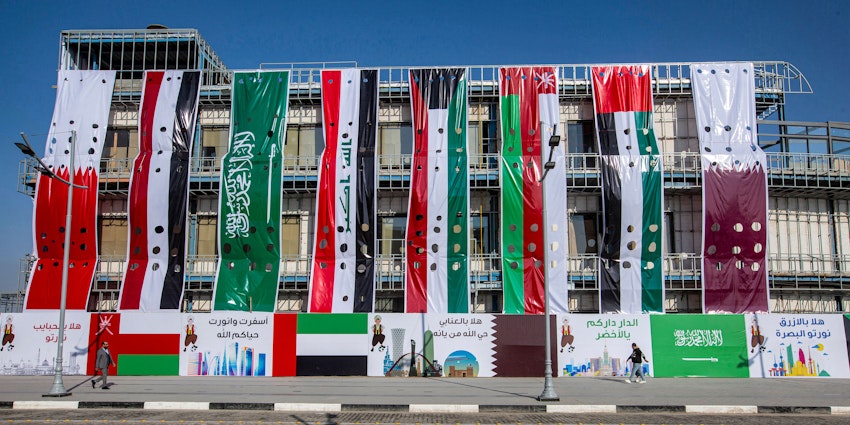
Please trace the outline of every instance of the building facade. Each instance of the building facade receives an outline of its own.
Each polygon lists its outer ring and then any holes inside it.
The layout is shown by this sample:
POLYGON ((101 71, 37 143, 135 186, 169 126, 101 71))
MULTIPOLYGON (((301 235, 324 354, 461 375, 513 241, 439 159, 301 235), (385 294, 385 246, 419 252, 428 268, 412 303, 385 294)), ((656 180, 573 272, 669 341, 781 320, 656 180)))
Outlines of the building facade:
MULTIPOLYGON (((100 172, 98 203, 98 261, 87 311, 116 311, 128 254, 128 198, 131 170, 139 148, 139 111, 144 70, 202 70, 198 119, 190 166, 185 280, 181 311, 210 312, 219 253, 217 241, 221 159, 229 148, 232 72, 195 29, 149 29, 145 30, 63 31, 60 38, 59 70, 117 70, 100 172)), ((768 156, 768 262, 771 312, 849 312, 850 304, 850 123, 806 123, 786 120, 784 107, 787 94, 812 93, 806 78, 794 65, 786 62, 754 61, 759 144, 768 156)), ((664 212, 663 259, 666 313, 702 312, 702 192, 699 142, 688 63, 651 64, 654 128, 663 157, 664 212)), ((306 312, 316 212, 316 185, 323 142, 320 70, 357 65, 355 64, 260 64, 259 69, 291 71, 283 168, 280 250, 282 254, 276 312, 306 312)), ((602 230, 602 182, 595 130, 590 65, 557 65, 560 122, 565 125, 568 202, 568 261, 569 311, 579 313, 599 312, 599 249, 602 230)), ((377 255, 375 259, 375 312, 404 312, 405 270, 404 244, 413 152, 413 132, 407 67, 378 68, 377 195, 377 255)), ((503 311, 500 218, 500 173, 499 66, 469 66, 469 99, 468 112, 471 311, 496 314, 503 311)), ((33 196, 37 177, 34 160, 22 160, 18 191, 33 196)), ((23 259, 22 274, 30 273, 31 260, 23 259)), ((3 301, 14 310, 15 301, 6 297, 3 301)))

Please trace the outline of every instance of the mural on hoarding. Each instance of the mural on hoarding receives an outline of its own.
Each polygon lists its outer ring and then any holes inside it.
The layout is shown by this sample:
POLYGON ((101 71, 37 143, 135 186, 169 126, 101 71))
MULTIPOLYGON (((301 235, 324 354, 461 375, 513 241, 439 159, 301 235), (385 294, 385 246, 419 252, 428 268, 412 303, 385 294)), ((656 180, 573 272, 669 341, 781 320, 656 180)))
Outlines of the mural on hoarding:
POLYGON ((633 366, 628 360, 632 352, 631 344, 636 343, 650 361, 642 364, 643 373, 647 376, 653 376, 653 357, 650 330, 650 315, 572 314, 558 316, 556 330, 558 351, 557 355, 559 368, 556 374, 560 376, 592 376, 596 377, 629 376, 633 366))
POLYGON ((119 375, 169 375, 174 376, 178 374, 178 346, 180 314, 176 312, 156 313, 145 313, 136 311, 121 313, 92 313, 89 322, 90 346, 93 355, 89 357, 87 369, 89 374, 93 374, 96 349, 105 341, 110 344, 110 351, 116 363, 110 368, 109 375, 116 374, 115 367, 119 375))
POLYGON ((405 376, 474 377, 494 376, 494 339, 495 331, 494 316, 479 314, 433 314, 421 315, 388 313, 390 314, 370 315, 368 326, 369 336, 364 340, 368 353, 368 376, 405 376))
POLYGON ((272 313, 225 312, 214 312, 207 314, 183 314, 174 321, 180 328, 179 338, 175 342, 175 350, 179 350, 179 374, 186 376, 272 376, 273 331, 274 318, 272 313))
MULTIPOLYGON (((8 313, 0 314, 0 327, 2 327, 2 346, 0 346, 0 375, 54 375, 59 326, 58 325, 58 311, 45 311, 36 313, 8 313)), ((88 342, 89 328, 87 324, 89 313, 68 311, 65 316, 63 346, 63 375, 85 375, 88 350, 88 342)))
POLYGON ((786 314, 776 315, 750 314, 745 316, 750 337, 749 344, 749 368, 751 377, 832 377, 845 378, 850 377, 845 335, 842 331, 844 325, 842 316, 836 315, 820 315, 786 314))
POLYGON ((744 324, 744 317, 740 315, 703 315, 678 314, 674 315, 652 315, 650 319, 652 342, 652 349, 654 356, 654 372, 657 377, 748 377, 748 349, 744 324))
MULTIPOLYGON (((66 312, 63 372, 71 376, 94 373, 94 357, 87 354, 107 340, 117 364, 110 375, 189 376, 277 376, 524 377, 542 376, 545 353, 545 316, 539 315, 360 313, 336 314, 220 312, 206 313, 144 312, 100 313, 66 312)), ((837 314, 811 315, 701 315, 697 314, 651 315, 560 314, 550 316, 553 375, 559 377, 596 377, 629 376, 632 365, 627 362, 632 343, 637 343, 649 360, 642 365, 646 376, 777 377, 850 378, 850 362, 846 348, 849 316, 837 314)), ((0 314, 0 375, 53 375, 58 333, 58 312, 52 311, 0 314)))

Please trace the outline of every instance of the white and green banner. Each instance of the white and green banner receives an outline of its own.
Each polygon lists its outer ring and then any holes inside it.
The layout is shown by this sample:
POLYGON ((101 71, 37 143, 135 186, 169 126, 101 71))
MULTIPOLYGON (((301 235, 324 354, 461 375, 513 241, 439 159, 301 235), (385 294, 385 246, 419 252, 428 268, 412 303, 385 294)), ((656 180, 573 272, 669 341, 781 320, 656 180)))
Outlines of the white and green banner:
POLYGON ((234 73, 233 80, 230 141, 229 152, 223 157, 220 184, 219 223, 219 262, 214 293, 214 310, 228 310, 273 312, 275 308, 279 280, 280 252, 281 192, 283 147, 285 136, 289 75, 287 71, 274 72, 250 71, 234 73))

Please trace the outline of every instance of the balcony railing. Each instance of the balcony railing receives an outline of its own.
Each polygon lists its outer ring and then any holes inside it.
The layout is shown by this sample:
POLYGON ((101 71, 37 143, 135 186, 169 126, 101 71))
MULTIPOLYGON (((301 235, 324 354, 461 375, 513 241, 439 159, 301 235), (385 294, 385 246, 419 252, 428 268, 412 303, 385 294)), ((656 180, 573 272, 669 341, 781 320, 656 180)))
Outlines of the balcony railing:
MULTIPOLYGON (((817 196, 818 192, 806 192, 807 189, 824 189, 837 198, 850 198, 850 155, 785 153, 767 153, 768 183, 772 194, 785 194, 794 192, 799 195, 817 196)), ((700 154, 693 152, 663 153, 665 188, 674 189, 700 188, 702 175, 700 154)), ((573 190, 599 190, 601 186, 598 154, 570 154, 566 156, 567 168, 567 187, 573 190)), ((379 180, 384 188, 405 188, 409 186, 411 155, 381 155, 377 158, 379 180)), ((101 160, 100 183, 102 192, 122 193, 128 191, 132 161, 126 158, 107 158, 101 160)), ((314 186, 305 186, 303 182, 315 182, 318 176, 318 156, 299 156, 285 159, 283 185, 285 190, 289 188, 309 188, 314 186)), ((470 157, 470 177, 473 187, 499 188, 500 162, 498 154, 479 154, 470 157)), ((220 172, 220 160, 212 157, 191 159, 190 182, 205 183, 217 186, 220 172)), ((19 162, 18 192, 33 196, 37 173, 34 159, 26 158, 19 162)))
MULTIPOLYGON (((773 255, 768 258, 771 289, 850 290, 850 256, 773 255)), ((701 286, 702 256, 695 253, 671 253, 662 258, 667 288, 671 290, 699 290, 701 286)), ((497 254, 476 254, 471 256, 469 263, 470 282, 474 290, 501 290, 501 257, 497 254)), ((377 255, 375 265, 377 291, 403 291, 405 276, 405 259, 403 254, 377 255)), ((281 261, 281 291, 306 291, 312 267, 311 255, 285 255, 281 261)), ((573 290, 597 290, 598 256, 592 255, 572 255, 568 259, 568 283, 573 290)), ((218 261, 217 256, 188 256, 186 267, 186 284, 189 289, 212 289, 211 283, 215 275, 218 261)), ((125 257, 105 256, 100 258, 95 279, 100 281, 121 282, 127 264, 125 257)))

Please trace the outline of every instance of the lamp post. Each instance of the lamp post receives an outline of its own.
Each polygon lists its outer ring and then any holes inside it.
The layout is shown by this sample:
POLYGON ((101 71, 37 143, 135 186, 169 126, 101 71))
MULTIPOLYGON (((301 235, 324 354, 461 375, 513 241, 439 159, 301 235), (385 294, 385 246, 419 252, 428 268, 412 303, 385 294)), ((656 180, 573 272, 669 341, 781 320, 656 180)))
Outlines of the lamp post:
MULTIPOLYGON (((544 388, 541 394, 537 397, 538 401, 559 401, 560 399, 554 388, 552 378, 551 340, 550 307, 549 282, 549 267, 544 258, 544 279, 545 321, 545 353, 544 388)), ((544 165, 544 172, 539 181, 542 183, 545 179, 549 171, 555 168, 556 164, 552 159, 554 149, 560 144, 560 137, 557 133, 557 123, 548 142, 550 148, 549 159, 544 165)), ((549 231, 547 220, 545 212, 543 216, 543 221, 544 233, 549 231)), ((543 198, 545 199, 545 184, 542 189, 544 194, 543 198)), ((544 128, 542 121, 540 129, 544 128)))
POLYGON ((57 343, 57 351, 54 372, 54 380, 50 391, 43 397, 62 397, 72 395, 65 388, 62 375, 63 367, 63 354, 66 301, 69 269, 70 239, 72 219, 73 189, 77 188, 86 189, 86 186, 79 186, 74 184, 74 166, 76 131, 72 130, 70 140, 69 179, 65 180, 57 175, 46 166, 36 154, 22 131, 21 136, 25 143, 14 143, 24 155, 34 158, 38 162, 37 171, 41 174, 60 181, 68 186, 66 218, 65 223, 62 274, 57 343))

